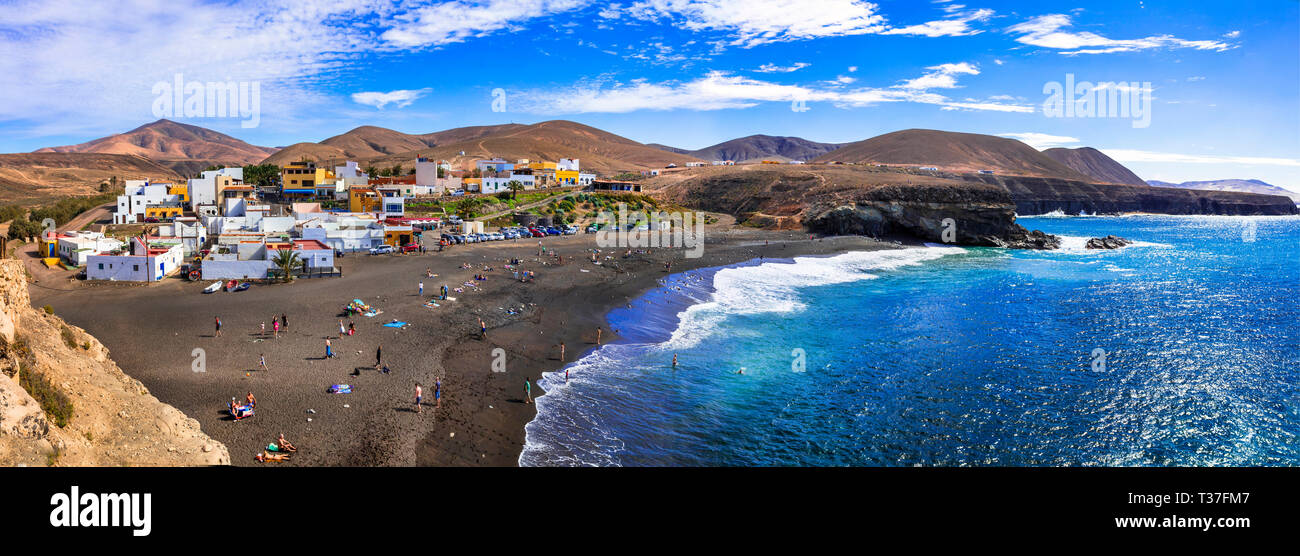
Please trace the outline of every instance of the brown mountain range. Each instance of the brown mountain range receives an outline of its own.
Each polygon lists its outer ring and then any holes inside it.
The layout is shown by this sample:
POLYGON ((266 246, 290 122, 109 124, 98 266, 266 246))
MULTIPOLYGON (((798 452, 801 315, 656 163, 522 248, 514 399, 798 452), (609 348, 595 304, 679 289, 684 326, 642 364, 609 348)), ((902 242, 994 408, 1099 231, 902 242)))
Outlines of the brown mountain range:
POLYGON ((1043 154, 1062 164, 1099 182, 1142 186, 1148 184, 1129 169, 1098 150, 1090 147, 1080 148, 1053 148, 1042 151, 1043 154))
POLYGON ((1095 180, 1064 165, 1021 142, 1013 139, 987 135, 919 129, 909 129, 886 134, 849 144, 816 158, 815 162, 832 162, 873 163, 889 165, 931 166, 952 172, 975 172, 987 170, 1003 175, 1050 177, 1083 181, 1095 180))
POLYGON ((274 153, 276 149, 252 145, 236 138, 205 128, 161 119, 126 132, 97 139, 82 144, 38 149, 35 153, 83 153, 116 154, 143 156, 156 161, 171 160, 196 160, 243 164, 255 163, 274 153))

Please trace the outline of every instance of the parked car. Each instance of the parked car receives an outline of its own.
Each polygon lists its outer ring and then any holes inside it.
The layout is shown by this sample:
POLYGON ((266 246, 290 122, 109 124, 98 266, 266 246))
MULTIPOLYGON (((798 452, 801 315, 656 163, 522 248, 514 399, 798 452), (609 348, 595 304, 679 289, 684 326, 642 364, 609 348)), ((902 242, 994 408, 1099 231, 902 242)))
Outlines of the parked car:
POLYGON ((475 234, 464 234, 464 243, 477 243, 478 239, 475 234))
POLYGON ((454 243, 459 244, 463 244, 467 242, 466 236, 459 234, 455 234, 451 236, 454 243))
POLYGON ((589 225, 586 229, 585 232, 589 234, 592 233, 596 233, 600 228, 601 227, 595 224, 591 224, 593 225, 589 225))
POLYGON ((148 217, 144 219, 145 224, 146 223, 159 223, 160 221, 158 218, 154 217, 148 217))
POLYGON ((384 244, 370 249, 369 252, 372 255, 376 255, 393 253, 394 249, 393 246, 384 244))
POLYGON ((531 228, 528 230, 532 237, 537 238, 544 237, 547 235, 542 230, 535 228, 531 228))
POLYGON ((563 229, 563 233, 566 235, 575 235, 578 231, 578 227, 575 225, 570 225, 563 229))
POLYGON ((418 252, 419 250, 419 245, 415 243, 409 243, 402 246, 401 249, 403 253, 418 252))
POLYGON ((546 235, 551 236, 563 235, 560 230, 553 227, 549 227, 545 229, 546 235))

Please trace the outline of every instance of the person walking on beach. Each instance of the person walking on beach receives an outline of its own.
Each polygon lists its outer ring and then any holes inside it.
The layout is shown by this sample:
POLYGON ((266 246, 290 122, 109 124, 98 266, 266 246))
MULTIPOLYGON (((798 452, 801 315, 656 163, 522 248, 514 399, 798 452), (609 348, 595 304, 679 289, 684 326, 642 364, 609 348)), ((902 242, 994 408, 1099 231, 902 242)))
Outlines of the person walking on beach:
POLYGON ((259 363, 261 370, 269 372, 269 368, 268 368, 264 354, 259 354, 259 363))
POLYGON ((332 358, 336 355, 332 352, 332 347, 330 339, 326 337, 325 342, 325 358, 332 358))
POLYGON ((441 298, 444 300, 448 299, 447 298, 448 289, 446 285, 445 284, 441 286, 441 298))
POLYGON ((355 334, 355 325, 354 321, 349 320, 347 334, 349 336, 351 336, 355 334))
POLYGON ((347 330, 341 318, 338 322, 340 333, 340 338, 347 334, 347 330))
POLYGON ((281 327, 280 325, 280 321, 273 318, 274 339, 275 338, 279 339, 278 338, 278 331, 279 333, 281 327))
POLYGON ((601 345, 601 339, 602 333, 603 331, 601 327, 597 327, 596 343, 597 345, 601 345))
POLYGON ((422 392, 422 388, 420 384, 416 382, 415 389, 415 413, 421 413, 422 392))
POLYGON ((418 287, 418 295, 422 297, 423 295, 424 286, 423 282, 419 282, 418 287))
POLYGON ((376 348, 376 362, 374 366, 375 368, 379 368, 382 362, 382 344, 376 348))
POLYGON ((566 347, 564 342, 559 343, 560 353, 560 360, 562 363, 565 359, 565 355, 566 347))
POLYGON ((215 337, 221 337, 221 327, 222 325, 221 320, 218 315, 215 319, 215 337))
POLYGON ((481 339, 486 341, 486 325, 483 320, 480 318, 478 319, 481 332, 481 339))
POLYGON ((281 322, 282 328, 286 330, 287 332, 287 314, 282 314, 281 317, 281 322))
POLYGON ((532 403, 531 390, 531 382, 526 376, 525 381, 525 403, 530 404, 532 403))
POLYGON ((441 385, 440 378, 435 378, 435 388, 434 392, 435 396, 435 408, 440 408, 441 404, 441 385))

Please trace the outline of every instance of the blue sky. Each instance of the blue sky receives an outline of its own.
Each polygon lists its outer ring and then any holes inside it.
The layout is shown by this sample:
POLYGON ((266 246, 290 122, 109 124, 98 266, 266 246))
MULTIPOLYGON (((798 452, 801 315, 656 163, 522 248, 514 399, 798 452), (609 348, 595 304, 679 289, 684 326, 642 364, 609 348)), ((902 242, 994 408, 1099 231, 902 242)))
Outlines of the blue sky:
POLYGON ((0 1, 0 125, 0 152, 19 152, 86 141, 155 120, 156 83, 175 80, 257 82, 260 94, 258 126, 244 129, 239 117, 171 117, 271 147, 322 139, 368 123, 417 134, 467 125, 571 119, 638 140, 694 149, 755 132, 845 143, 908 127, 1007 135, 1037 146, 1096 146, 1150 180, 1256 178, 1300 191, 1300 3, 1285 0, 1253 2, 1043 2, 792 0, 636 0, 610 4, 575 0, 506 0, 444 2, 131 0, 120 2, 0 1), (1050 117, 1043 109, 1049 83, 1064 83, 1068 77, 1150 96, 1149 119, 1050 117), (504 112, 493 111, 495 89, 503 91, 504 112))

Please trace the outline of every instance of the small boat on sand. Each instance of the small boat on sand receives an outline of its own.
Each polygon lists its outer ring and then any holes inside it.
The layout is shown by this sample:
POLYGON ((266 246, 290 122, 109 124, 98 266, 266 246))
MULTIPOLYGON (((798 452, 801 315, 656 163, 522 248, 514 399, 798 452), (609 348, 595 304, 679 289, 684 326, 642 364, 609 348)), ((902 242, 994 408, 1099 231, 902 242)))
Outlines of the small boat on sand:
POLYGON ((238 283, 236 280, 231 280, 225 283, 225 290, 228 292, 234 292, 238 285, 238 283))
POLYGON ((244 291, 250 288, 251 284, 247 282, 240 282, 232 291, 237 292, 244 291))
POLYGON ((204 288, 203 293, 214 293, 218 291, 222 288, 223 282, 217 281, 204 288))

